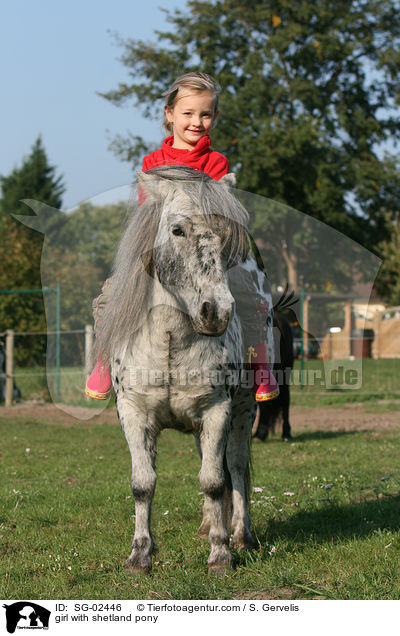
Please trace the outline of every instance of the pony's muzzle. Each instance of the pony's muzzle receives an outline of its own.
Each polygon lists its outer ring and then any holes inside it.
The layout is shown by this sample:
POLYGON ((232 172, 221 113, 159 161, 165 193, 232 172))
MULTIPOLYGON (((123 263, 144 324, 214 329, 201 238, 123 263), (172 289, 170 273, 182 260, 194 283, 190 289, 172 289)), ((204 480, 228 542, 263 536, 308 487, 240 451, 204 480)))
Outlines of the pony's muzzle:
POLYGON ((207 300, 203 302, 200 308, 199 317, 199 333, 211 336, 219 336, 223 334, 227 328, 232 310, 232 304, 229 308, 222 308, 214 301, 207 300))

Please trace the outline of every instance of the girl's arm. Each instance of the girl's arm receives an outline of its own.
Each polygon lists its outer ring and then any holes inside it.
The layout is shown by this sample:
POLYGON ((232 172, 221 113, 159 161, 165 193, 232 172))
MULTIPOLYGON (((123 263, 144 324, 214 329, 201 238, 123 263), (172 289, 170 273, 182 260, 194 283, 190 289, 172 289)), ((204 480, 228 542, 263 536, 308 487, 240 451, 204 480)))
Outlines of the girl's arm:
POLYGON ((229 172, 229 164, 228 159, 222 154, 215 152, 210 153, 210 158, 205 169, 205 171, 209 176, 215 180, 219 180, 220 179, 229 172))

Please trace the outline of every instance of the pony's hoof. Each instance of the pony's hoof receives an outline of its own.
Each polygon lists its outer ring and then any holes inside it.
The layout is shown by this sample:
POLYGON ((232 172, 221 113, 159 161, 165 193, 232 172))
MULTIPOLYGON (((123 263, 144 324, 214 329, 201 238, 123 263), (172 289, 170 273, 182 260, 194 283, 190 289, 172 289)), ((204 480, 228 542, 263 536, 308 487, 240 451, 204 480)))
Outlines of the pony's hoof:
POLYGON ((237 550, 251 550, 255 548, 256 547, 256 543, 252 536, 249 534, 244 537, 233 537, 232 540, 232 546, 237 550))
POLYGON ((228 548, 221 550, 221 546, 216 546, 218 547, 213 549, 208 560, 208 573, 218 577, 224 576, 227 573, 232 570, 232 566, 233 562, 232 556, 228 548))
POLYGON ((139 563, 134 561, 128 558, 125 563, 125 570, 127 574, 135 576, 138 575, 148 575, 151 570, 151 564, 145 563, 139 563))
POLYGON ((230 561, 226 563, 212 564, 208 566, 208 571, 209 575, 215 576, 220 578, 221 577, 225 576, 227 574, 232 570, 232 565, 230 561))

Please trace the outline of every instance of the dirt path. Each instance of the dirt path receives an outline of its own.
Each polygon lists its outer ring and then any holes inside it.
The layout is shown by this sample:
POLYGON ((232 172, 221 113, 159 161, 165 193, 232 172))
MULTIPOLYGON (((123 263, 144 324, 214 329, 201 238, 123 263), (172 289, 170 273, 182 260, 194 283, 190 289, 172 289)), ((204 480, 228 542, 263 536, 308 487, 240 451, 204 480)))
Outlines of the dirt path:
POLYGON ((0 407, 0 418, 20 418, 29 419, 35 422, 53 423, 56 425, 75 425, 80 423, 97 424, 106 423, 119 425, 116 408, 109 408, 99 409, 99 413, 96 415, 97 409, 86 407, 59 405, 53 403, 37 402, 24 402, 11 407, 0 407))
MULTIPOLYGON (((341 407, 304 407, 296 406, 292 407, 290 417, 293 434, 298 430, 336 431, 385 430, 399 428, 400 422, 400 410, 384 410, 384 404, 379 404, 379 408, 370 404, 351 404, 341 407), (375 407, 376 412, 372 412, 375 407)), ((115 407, 102 410, 97 415, 93 409, 84 407, 59 407, 51 403, 25 402, 9 408, 0 407, 0 418, 20 418, 29 419, 33 422, 42 422, 68 426, 84 423, 91 425, 105 423, 119 425, 115 407)))
POLYGON ((348 431, 381 430, 398 429, 400 424, 400 410, 384 410, 384 405, 379 405, 365 404, 351 404, 341 407, 294 407, 291 411, 291 426, 293 431, 304 429, 324 431, 348 431))

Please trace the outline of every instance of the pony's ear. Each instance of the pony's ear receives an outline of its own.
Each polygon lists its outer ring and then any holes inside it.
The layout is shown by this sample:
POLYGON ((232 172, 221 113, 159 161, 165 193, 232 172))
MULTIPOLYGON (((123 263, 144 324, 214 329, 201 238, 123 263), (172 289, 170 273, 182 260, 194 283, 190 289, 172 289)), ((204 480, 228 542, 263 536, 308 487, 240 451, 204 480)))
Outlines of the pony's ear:
POLYGON ((235 173, 229 173, 225 175, 218 181, 221 183, 226 186, 231 187, 236 187, 236 177, 235 173))
POLYGON ((164 197, 169 189, 171 188, 170 182, 156 175, 147 173, 142 171, 138 171, 137 173, 140 186, 143 190, 145 194, 154 200, 158 200, 164 197))

